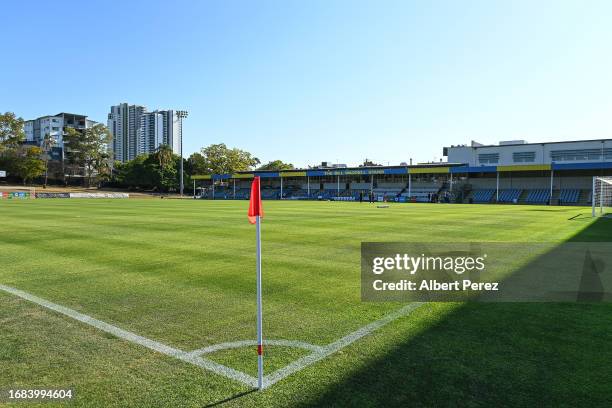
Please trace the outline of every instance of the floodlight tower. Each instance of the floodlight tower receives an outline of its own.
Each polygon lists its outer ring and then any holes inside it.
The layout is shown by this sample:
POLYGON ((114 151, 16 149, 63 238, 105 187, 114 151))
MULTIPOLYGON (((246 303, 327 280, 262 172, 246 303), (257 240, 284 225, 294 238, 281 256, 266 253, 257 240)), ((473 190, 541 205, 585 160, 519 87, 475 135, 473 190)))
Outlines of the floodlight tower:
POLYGON ((180 195, 183 196, 184 187, 183 174, 183 133, 182 120, 188 116, 188 112, 185 110, 177 110, 176 113, 178 120, 179 118, 180 132, 180 195))

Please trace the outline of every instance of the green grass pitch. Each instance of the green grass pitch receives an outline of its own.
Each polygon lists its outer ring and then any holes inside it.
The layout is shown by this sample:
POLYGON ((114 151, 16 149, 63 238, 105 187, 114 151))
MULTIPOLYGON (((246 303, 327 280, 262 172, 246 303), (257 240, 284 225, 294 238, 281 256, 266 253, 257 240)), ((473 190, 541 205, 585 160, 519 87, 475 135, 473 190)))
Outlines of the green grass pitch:
MULTIPOLYGON (((124 340, 0 290, 0 388, 41 387, 72 387, 77 395, 71 406, 201 407, 222 402, 226 406, 609 406, 612 402, 612 304, 488 304, 430 303, 258 393, 243 384, 124 340)), ((255 230, 246 219, 247 202, 188 200, 46 200, 0 201, 0 284, 14 287, 156 341, 188 351, 221 343, 255 339, 255 230)), ((403 306, 396 303, 367 303, 360 300, 360 242, 367 241, 453 242, 462 241, 518 241, 522 242, 611 241, 612 219, 591 220, 589 208, 568 207, 402 204, 383 209, 366 203, 302 202, 264 201, 263 244, 264 338, 298 340, 322 347, 403 306)), ((252 346, 210 353, 209 359, 254 376, 256 372, 256 352, 252 346)), ((303 356, 308 351, 284 346, 267 346, 265 368, 267 374, 303 356)))

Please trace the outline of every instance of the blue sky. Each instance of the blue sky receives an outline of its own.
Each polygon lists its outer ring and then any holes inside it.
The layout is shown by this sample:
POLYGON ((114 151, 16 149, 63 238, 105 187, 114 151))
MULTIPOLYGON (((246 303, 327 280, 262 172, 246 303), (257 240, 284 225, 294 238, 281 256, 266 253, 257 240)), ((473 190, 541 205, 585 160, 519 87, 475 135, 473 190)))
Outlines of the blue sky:
POLYGON ((209 144, 221 142, 250 151, 263 161, 279 159, 301 166, 325 161, 356 164, 366 157, 382 163, 440 160, 443 145, 466 143, 473 139, 487 144, 510 139, 525 139, 531 142, 612 137, 612 1, 334 1, 330 0, 222 1, 15 1, 3 3, 0 111, 13 111, 26 119, 65 111, 84 114, 105 124, 110 105, 125 102, 143 104, 150 108, 186 108, 191 114, 185 122, 185 155, 209 144))

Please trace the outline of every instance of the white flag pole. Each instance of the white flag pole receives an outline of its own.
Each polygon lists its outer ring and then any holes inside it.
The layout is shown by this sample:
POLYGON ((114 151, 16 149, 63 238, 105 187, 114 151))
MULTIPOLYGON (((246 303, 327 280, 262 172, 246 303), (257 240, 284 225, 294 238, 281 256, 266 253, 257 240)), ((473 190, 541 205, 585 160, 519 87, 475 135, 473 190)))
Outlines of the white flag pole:
POLYGON ((260 216, 256 215, 256 228, 257 250, 257 335, 258 367, 258 387, 261 391, 264 387, 263 380, 263 346, 262 323, 262 295, 261 272, 261 231, 260 216))

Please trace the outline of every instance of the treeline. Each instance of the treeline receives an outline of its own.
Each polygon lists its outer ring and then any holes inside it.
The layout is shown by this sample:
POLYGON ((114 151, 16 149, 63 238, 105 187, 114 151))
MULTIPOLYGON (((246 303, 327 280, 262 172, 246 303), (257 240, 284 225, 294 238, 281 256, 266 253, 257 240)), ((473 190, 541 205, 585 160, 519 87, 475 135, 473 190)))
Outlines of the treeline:
MULTIPOLYGON (((111 184, 116 187, 135 189, 156 190, 162 192, 178 191, 180 180, 180 157, 173 154, 169 146, 163 145, 155 153, 151 154, 140 155, 133 160, 123 163, 115 163, 111 184)), ((184 184, 186 192, 192 190, 192 176, 197 175, 224 174, 232 174, 240 171, 261 170, 283 170, 295 168, 290 164, 284 163, 278 159, 257 167, 261 161, 248 152, 237 148, 228 148, 224 143, 210 145, 184 159, 183 165, 184 171, 184 184)))
MULTIPOLYGON (((144 190, 152 190, 160 192, 169 192, 178 190, 180 177, 179 173, 180 165, 180 157, 174 154, 169 146, 161 145, 154 154, 143 154, 138 156, 133 160, 124 163, 116 162, 112 173, 112 179, 106 184, 115 187, 144 190)), ((190 183, 190 178, 183 180, 190 183)))
MULTIPOLYGON (((64 149, 60 149, 55 139, 46 133, 38 146, 26 143, 24 129, 24 120, 10 111, 0 115, 0 170, 6 170, 10 179, 20 179, 24 184, 38 182, 45 185, 49 182, 90 186, 106 186, 163 192, 179 191, 180 175, 180 156, 174 154, 169 146, 163 144, 154 153, 141 155, 125 163, 113 162, 111 146, 112 138, 107 128, 100 124, 84 130, 65 128, 63 135, 64 149), (61 157, 54 157, 54 153, 61 152, 61 157)), ((294 169, 293 165, 279 160, 271 161, 262 165, 259 159, 248 152, 237 148, 228 148, 224 143, 210 145, 193 154, 183 161, 185 190, 190 190, 193 175, 222 174, 232 174, 240 171, 261 170, 281 170, 294 169)))

